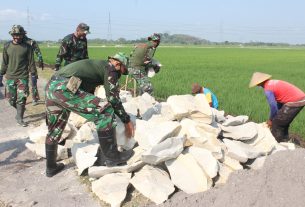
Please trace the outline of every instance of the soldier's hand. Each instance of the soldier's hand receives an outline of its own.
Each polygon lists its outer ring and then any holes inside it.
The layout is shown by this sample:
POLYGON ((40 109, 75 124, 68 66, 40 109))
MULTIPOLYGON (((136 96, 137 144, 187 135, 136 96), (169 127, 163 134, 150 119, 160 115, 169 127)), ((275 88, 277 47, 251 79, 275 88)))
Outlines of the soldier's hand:
POLYGON ((54 70, 57 71, 59 70, 60 66, 61 65, 55 64, 54 70))
POLYGON ((44 65, 43 61, 38 61, 38 67, 39 67, 43 70, 44 69, 44 65))
POLYGON ((124 125, 125 127, 125 134, 127 138, 130 138, 134 136, 134 127, 132 122, 130 121, 124 125))

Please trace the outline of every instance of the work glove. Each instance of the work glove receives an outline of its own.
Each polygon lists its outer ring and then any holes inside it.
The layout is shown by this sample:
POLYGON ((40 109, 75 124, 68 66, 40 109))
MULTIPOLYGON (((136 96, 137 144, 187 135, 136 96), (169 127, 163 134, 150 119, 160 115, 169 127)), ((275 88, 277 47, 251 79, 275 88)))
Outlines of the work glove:
POLYGON ((60 65, 59 64, 55 64, 55 66, 54 70, 57 71, 60 69, 60 65))
POLYGON ((44 64, 42 60, 40 61, 38 61, 38 67, 40 67, 43 71, 44 67, 44 64))
POLYGON ((128 123, 124 124, 125 128, 125 134, 127 138, 130 138, 134 136, 134 127, 132 122, 130 120, 128 123))

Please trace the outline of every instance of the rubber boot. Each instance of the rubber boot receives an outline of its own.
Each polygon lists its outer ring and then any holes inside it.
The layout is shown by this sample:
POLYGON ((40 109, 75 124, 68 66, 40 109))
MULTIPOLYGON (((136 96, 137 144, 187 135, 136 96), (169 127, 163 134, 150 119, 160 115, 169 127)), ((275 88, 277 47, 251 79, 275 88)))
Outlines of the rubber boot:
POLYGON ((132 150, 123 151, 123 152, 118 151, 116 141, 115 129, 110 129, 112 130, 104 131, 98 131, 98 135, 100 144, 100 148, 99 152, 98 163, 99 165, 104 166, 110 167, 115 166, 126 163, 134 153, 134 151, 132 150))
POLYGON ((27 125, 23 120, 25 109, 25 105, 16 104, 18 105, 16 105, 17 113, 16 117, 15 117, 18 124, 19 125, 24 127, 28 126, 27 125))
POLYGON ((46 175, 47 177, 51 177, 53 176, 59 172, 64 169, 64 164, 62 163, 56 164, 57 154, 58 144, 45 144, 46 158, 46 175))
POLYGON ((3 81, 3 75, 0 75, 0 87, 3 87, 4 86, 3 81))

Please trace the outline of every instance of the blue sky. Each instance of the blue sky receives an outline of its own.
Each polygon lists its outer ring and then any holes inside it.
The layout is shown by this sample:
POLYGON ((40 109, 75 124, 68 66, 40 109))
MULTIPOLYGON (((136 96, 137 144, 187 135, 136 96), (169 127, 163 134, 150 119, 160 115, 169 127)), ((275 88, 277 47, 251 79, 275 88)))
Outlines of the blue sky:
POLYGON ((20 24, 24 26, 29 36, 37 40, 57 40, 74 31, 79 22, 86 22, 90 27, 91 33, 87 38, 117 39, 121 37, 128 39, 136 39, 147 36, 154 32, 174 34, 187 34, 212 41, 234 41, 245 42, 254 41, 296 43, 305 43, 305 0, 299 0, 183 0, 102 0, 51 0, 47 1, 39 0, 1 0, 0 15, 0 39, 10 39, 8 32, 13 24, 20 24))

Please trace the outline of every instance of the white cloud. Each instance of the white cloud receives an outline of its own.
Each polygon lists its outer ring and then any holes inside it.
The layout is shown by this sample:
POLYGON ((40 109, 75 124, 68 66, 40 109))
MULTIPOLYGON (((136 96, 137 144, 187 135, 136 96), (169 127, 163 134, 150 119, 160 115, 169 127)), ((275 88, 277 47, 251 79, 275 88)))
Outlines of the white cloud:
POLYGON ((0 10, 0 20, 15 20, 26 19, 27 17, 27 13, 25 12, 9 9, 3 9, 5 10, 0 10))

